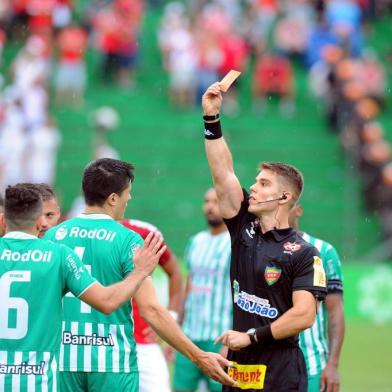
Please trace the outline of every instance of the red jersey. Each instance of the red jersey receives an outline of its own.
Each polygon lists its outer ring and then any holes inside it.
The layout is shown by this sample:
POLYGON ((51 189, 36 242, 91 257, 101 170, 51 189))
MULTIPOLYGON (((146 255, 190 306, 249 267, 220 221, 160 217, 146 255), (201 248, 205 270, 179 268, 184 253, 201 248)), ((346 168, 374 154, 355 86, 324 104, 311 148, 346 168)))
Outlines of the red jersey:
MULTIPOLYGON (((134 327, 134 337, 137 344, 150 344, 150 342, 146 340, 146 335, 142 332, 149 327, 147 323, 140 315, 139 311, 137 307, 136 301, 132 300, 133 311, 134 327)), ((144 240, 150 232, 159 232, 159 230, 154 226, 146 222, 132 219, 133 220, 126 220, 120 221, 124 226, 138 233, 144 240)), ((159 260, 159 264, 162 266, 168 262, 172 256, 171 249, 167 248, 159 260)))
POLYGON ((60 53, 60 60, 68 62, 78 62, 83 61, 84 56, 87 45, 87 39, 88 41, 87 33, 81 28, 73 26, 64 28, 59 35, 58 40, 59 47, 60 53))

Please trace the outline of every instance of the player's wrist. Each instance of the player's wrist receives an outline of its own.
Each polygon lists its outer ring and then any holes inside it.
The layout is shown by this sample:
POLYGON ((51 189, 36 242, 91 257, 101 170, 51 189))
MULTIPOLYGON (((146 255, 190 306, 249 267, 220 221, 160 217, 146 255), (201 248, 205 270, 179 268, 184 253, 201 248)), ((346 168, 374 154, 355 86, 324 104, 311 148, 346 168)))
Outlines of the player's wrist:
POLYGON ((140 266, 135 266, 134 270, 133 270, 132 274, 128 275, 129 276, 133 274, 141 279, 145 279, 146 278, 150 275, 149 271, 147 271, 144 267, 140 266))

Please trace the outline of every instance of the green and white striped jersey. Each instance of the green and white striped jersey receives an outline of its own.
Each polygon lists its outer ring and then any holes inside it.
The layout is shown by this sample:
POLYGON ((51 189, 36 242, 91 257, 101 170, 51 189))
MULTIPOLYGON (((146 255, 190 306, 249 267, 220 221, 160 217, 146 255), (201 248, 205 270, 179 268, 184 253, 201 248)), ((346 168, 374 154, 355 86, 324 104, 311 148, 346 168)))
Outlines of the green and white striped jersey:
MULTIPOLYGON (((106 315, 88 306, 73 296, 65 296, 63 306, 64 315, 63 320, 62 341, 59 361, 60 371, 111 372, 129 373, 137 371, 135 340, 133 336, 133 323, 131 302, 126 303, 110 315, 106 315)), ((81 214, 80 216, 65 222, 53 228, 46 233, 45 238, 67 245, 75 250, 87 268, 96 279, 104 285, 109 285, 120 281, 134 269, 133 256, 135 248, 142 245, 143 241, 139 235, 113 220, 110 216, 103 214, 81 214)))
POLYGON ((185 317, 183 327, 184 332, 192 341, 199 341, 214 340, 225 331, 231 327, 232 323, 232 299, 230 283, 230 272, 231 242, 229 233, 227 231, 218 235, 212 235, 207 231, 203 231, 192 237, 188 245, 185 257, 187 263, 191 284, 190 291, 187 297, 185 305, 185 317))
MULTIPOLYGON (((321 307, 318 311, 314 325, 310 328, 302 332, 299 336, 300 346, 304 354, 308 375, 315 375, 320 374, 326 365, 328 354, 327 312, 325 302, 322 302, 321 307)), ((330 244, 322 240, 311 236, 304 232, 302 236, 304 240, 316 247, 320 254, 323 262, 324 269, 326 273, 328 294, 333 293, 343 293, 343 279, 341 269, 341 263, 338 255, 334 247, 330 244)))
POLYGON ((20 232, 10 232, 0 239, 0 391, 10 392, 25 391, 31 392, 58 391, 57 367, 61 336, 62 300, 64 294, 71 290, 74 296, 79 296, 95 282, 75 253, 67 247, 20 232))

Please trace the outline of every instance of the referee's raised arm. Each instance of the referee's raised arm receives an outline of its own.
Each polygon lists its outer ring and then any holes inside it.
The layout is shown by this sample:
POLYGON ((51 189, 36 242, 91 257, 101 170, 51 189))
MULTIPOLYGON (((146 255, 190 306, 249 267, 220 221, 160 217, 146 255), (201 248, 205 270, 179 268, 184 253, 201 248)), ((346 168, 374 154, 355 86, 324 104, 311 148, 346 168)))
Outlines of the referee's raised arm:
POLYGON ((204 123, 205 145, 206 153, 210 169, 219 201, 220 210, 223 218, 231 218, 237 215, 243 199, 243 193, 239 181, 234 172, 232 156, 230 151, 222 135, 220 120, 219 116, 222 103, 222 96, 219 84, 218 81, 209 87, 204 94, 202 100, 202 105, 204 113, 204 123))

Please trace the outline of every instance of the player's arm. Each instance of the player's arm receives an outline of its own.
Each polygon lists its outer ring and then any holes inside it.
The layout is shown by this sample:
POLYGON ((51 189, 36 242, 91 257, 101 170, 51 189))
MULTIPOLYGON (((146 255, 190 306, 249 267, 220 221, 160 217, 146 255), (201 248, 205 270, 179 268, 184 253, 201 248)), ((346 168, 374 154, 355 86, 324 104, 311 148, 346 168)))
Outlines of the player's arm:
POLYGON ((323 371, 321 379, 321 386, 323 391, 325 387, 327 392, 338 392, 340 383, 338 369, 339 359, 344 337, 345 328, 345 324, 343 308, 343 299, 341 293, 332 293, 327 295, 325 302, 327 311, 328 323, 329 353, 326 366, 323 371))
POLYGON ((329 352, 327 363, 322 373, 320 381, 320 387, 328 392, 336 392, 339 390, 340 380, 338 369, 340 354, 343 343, 345 328, 343 297, 343 285, 340 259, 334 247, 331 246, 326 255, 327 262, 325 264, 328 280, 327 288, 328 293, 325 299, 325 304, 327 312, 328 328, 329 352))
POLYGON ((171 252, 170 259, 162 265, 162 267, 166 273, 168 277, 169 281, 169 300, 168 309, 176 313, 178 317, 180 310, 182 301, 183 293, 182 277, 181 272, 176 256, 171 252))
POLYGON ((120 282, 108 286, 104 286, 97 282, 92 285, 79 296, 80 299, 101 312, 106 314, 110 314, 117 309, 124 303, 130 300, 135 294, 143 282, 151 273, 155 268, 161 256, 167 248, 162 245, 162 237, 158 234, 150 233, 147 237, 142 247, 135 250, 134 259, 135 269, 130 273, 120 282))
POLYGON ((229 362, 218 354, 205 352, 201 350, 195 345, 185 336, 176 322, 165 307, 160 304, 156 296, 154 287, 151 278, 146 278, 135 296, 136 301, 141 315, 161 338, 192 361, 205 373, 210 377, 225 385, 234 386, 237 384, 223 371, 222 366, 229 366, 229 362))
MULTIPOLYGON (((317 307, 317 301, 311 292, 304 290, 293 291, 292 298, 293 306, 275 321, 268 326, 262 327, 256 329, 256 342, 261 343, 284 339, 296 335, 302 331, 312 326, 315 320, 317 307)), ((215 343, 221 342, 232 350, 238 350, 252 344, 250 337, 247 333, 229 330, 220 336, 215 343)))
MULTIPOLYGON (((212 120, 205 120, 205 146, 207 158, 217 194, 222 217, 229 219, 237 215, 243 200, 243 193, 239 181, 234 172, 233 162, 231 153, 224 139, 221 135, 220 126, 220 121, 210 122, 212 120)), ((207 90, 203 96, 202 101, 203 110, 205 116, 213 116, 219 114, 222 103, 222 94, 218 83, 214 83, 207 90)))

